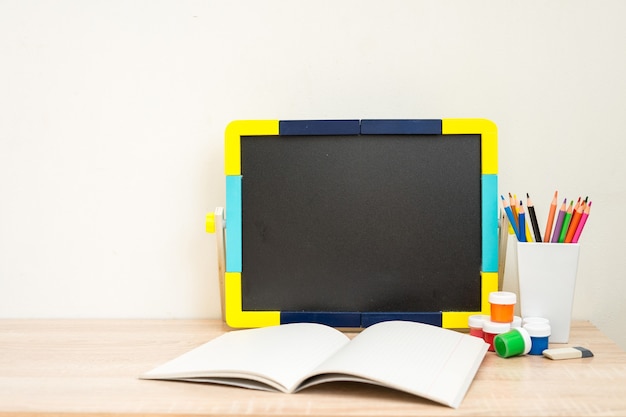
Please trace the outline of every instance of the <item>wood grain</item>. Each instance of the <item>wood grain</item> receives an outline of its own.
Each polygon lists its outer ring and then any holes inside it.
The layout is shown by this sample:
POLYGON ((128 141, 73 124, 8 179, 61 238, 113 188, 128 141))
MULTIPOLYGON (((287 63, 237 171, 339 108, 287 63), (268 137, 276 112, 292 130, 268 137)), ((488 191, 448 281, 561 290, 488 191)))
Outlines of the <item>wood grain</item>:
POLYGON ((385 388, 355 383, 334 383, 311 388, 297 394, 279 394, 197 383, 138 380, 138 375, 207 341, 229 329, 218 320, 0 320, 0 415, 99 415, 106 414, 129 415, 221 415, 286 416, 309 415, 329 416, 518 415, 626 415, 626 353, 588 322, 575 322, 572 327, 570 344, 550 346, 584 346, 594 353, 594 358, 557 361, 531 356, 503 359, 488 353, 460 408, 456 410, 416 397, 385 388))

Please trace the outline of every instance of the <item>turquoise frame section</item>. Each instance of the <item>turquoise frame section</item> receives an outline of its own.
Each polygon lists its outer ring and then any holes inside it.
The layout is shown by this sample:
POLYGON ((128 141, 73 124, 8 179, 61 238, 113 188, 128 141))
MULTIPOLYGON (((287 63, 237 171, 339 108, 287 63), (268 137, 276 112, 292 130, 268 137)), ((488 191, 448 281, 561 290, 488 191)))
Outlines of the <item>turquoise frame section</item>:
POLYGON ((226 272, 242 272, 242 175, 228 175, 226 178, 226 206, 225 210, 226 222, 225 242, 226 250, 226 264, 225 266, 226 272))
POLYGON ((482 272, 498 272, 498 252, 499 248, 498 241, 498 206, 497 202, 498 182, 498 177, 494 174, 483 174, 481 183, 482 215, 482 272))

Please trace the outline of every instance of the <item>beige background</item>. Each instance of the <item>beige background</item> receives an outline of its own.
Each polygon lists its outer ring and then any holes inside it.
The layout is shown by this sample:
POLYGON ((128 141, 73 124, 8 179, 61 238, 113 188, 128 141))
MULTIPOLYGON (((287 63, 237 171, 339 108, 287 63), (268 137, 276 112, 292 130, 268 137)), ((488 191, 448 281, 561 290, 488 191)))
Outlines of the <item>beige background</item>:
POLYGON ((589 319, 626 349, 623 321, 626 289, 623 249, 626 233, 621 211, 626 202, 622 184, 626 178, 622 124, 626 108, 625 2, 620 0, 488 1, 228 1, 31 1, 1 0, 0 15, 0 317, 149 317, 172 318, 219 317, 215 239, 204 232, 204 214, 224 204, 223 129, 232 119, 417 118, 481 117, 493 120, 499 127, 499 192, 533 195, 540 220, 544 222, 550 197, 557 188, 562 197, 590 196, 594 208, 583 237, 573 317, 589 319))

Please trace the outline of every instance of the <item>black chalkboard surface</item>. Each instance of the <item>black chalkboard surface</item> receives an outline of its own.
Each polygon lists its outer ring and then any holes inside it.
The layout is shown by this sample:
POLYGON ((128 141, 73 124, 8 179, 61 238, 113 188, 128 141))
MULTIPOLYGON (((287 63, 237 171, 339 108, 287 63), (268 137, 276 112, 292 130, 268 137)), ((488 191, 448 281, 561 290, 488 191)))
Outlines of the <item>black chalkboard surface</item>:
MULTIPOLYGON (((313 127, 286 134, 243 134, 239 135, 240 213, 235 213, 241 235, 238 245, 240 265, 232 270, 240 280, 240 294, 236 294, 241 312, 280 311, 281 321, 317 321, 340 325, 345 316, 352 326, 364 313, 374 313, 378 319, 394 318, 394 314, 427 313, 440 317, 442 312, 479 312, 484 309, 484 250, 492 250, 491 245, 485 245, 483 144, 481 133, 447 134, 398 130, 394 133, 332 132, 336 127, 321 133, 313 127)), ((226 229, 232 222, 226 205, 226 229)), ((226 257, 229 253, 228 232, 226 257)), ((434 322, 441 325, 441 317, 434 322)))
POLYGON ((242 138, 243 266, 247 279, 242 282, 243 310, 372 311, 467 311, 480 309, 481 226, 480 221, 480 137, 476 135, 453 135, 442 139, 428 135, 401 135, 388 136, 371 135, 367 136, 271 136, 242 138))

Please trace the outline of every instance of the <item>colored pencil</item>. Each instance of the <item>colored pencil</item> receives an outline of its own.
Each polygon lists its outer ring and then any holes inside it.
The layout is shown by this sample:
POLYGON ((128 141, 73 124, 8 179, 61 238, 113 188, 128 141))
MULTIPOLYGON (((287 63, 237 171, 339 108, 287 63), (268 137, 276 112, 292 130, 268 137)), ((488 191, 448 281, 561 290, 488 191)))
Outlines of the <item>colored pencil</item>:
POLYGON ((552 235, 552 239, 551 242, 553 243, 557 243, 559 238, 560 232, 562 228, 563 222, 565 216, 566 210, 566 199, 564 199, 558 214, 554 230, 552 235))
POLYGON ((585 225, 589 215, 592 202, 589 202, 586 206, 584 210, 577 228, 575 233, 572 239, 572 243, 578 243, 580 236, 585 225))
POLYGON ((548 218, 544 235, 544 242, 550 242, 550 238, 553 224, 557 205, 558 190, 555 192, 550 206, 548 218))
POLYGON ((505 196, 501 195, 502 203, 506 214, 509 220, 510 226, 512 227, 515 234, 519 241, 519 233, 516 220, 509 203, 504 197, 505 196))
MULTIPOLYGON (((516 218, 511 209, 511 213, 513 214, 513 219, 507 215, 507 216, 509 223, 508 230, 509 234, 515 234, 517 239, 517 237, 518 233, 516 232, 517 224, 517 218, 516 218), (513 224, 515 224, 515 229, 513 228, 513 224), (513 221, 514 219, 514 223, 513 221)), ((502 200, 504 201, 504 197, 505 196, 501 195, 502 200)), ((509 204, 509 209, 510 207, 510 202, 509 204)), ((510 197, 510 192, 509 195, 510 197)))
MULTIPOLYGON (((528 224, 528 222, 525 223, 524 227, 519 226, 519 218, 518 219, 518 226, 520 234, 524 234, 525 238, 524 242, 532 242, 532 238, 530 232, 528 224)), ((518 200, 520 201, 519 207, 517 204, 517 196, 518 195, 514 194, 511 198, 513 211, 517 218, 518 217, 519 217, 519 211, 522 204, 522 200, 518 200)), ((510 192, 509 195, 511 195, 510 192)))
POLYGON ((565 243, 571 243, 573 239, 574 234, 575 234, 581 219, 583 212, 585 208, 585 202, 581 203, 583 204, 578 203, 575 208, 573 214, 565 239, 565 243))
POLYGON ((513 231, 518 230, 515 234, 518 239, 519 237, 519 231, 517 228, 518 226, 518 221, 516 204, 515 200, 511 194, 512 193, 508 193, 509 198, 509 202, 512 214, 513 214, 514 222, 516 229, 513 231))
POLYGON ((516 225, 519 226, 518 221, 518 211, 516 199, 511 193, 509 193, 510 205, 512 212, 514 216, 516 225))
POLYGON ((518 218, 520 234, 519 235, 519 241, 521 242, 525 242, 527 241, 526 237, 525 228, 525 213, 522 205, 522 201, 520 199, 520 202, 518 210, 518 218))
POLYGON ((530 218, 536 242, 542 242, 542 240, 537 220, 536 213, 534 207, 534 205, 528 193, 527 194, 527 206, 529 213, 530 218))
POLYGON ((570 201, 570 204, 565 215, 562 226, 558 241, 560 243, 564 243, 568 228, 571 221, 573 210, 573 201, 570 201))

